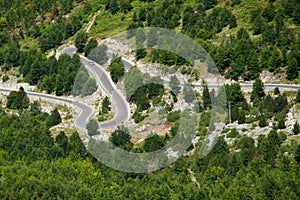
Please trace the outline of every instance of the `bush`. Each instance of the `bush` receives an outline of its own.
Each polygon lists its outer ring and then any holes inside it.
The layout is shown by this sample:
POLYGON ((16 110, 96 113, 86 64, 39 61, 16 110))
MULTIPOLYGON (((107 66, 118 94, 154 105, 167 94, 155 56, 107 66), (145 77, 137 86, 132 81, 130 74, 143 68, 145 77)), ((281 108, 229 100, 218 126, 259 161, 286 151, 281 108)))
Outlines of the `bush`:
POLYGON ((266 127, 268 124, 265 117, 263 116, 261 116, 259 121, 259 125, 262 129, 262 127, 266 127))
POLYGON ((239 134, 239 133, 235 128, 233 129, 227 134, 227 138, 236 138, 239 134))
POLYGON ((55 109, 51 111, 51 115, 48 117, 47 121, 47 125, 50 127, 60 124, 62 121, 61 116, 57 109, 55 107, 55 109))
POLYGON ((180 111, 173 111, 175 112, 170 112, 167 116, 167 121, 170 122, 174 122, 178 120, 179 120, 181 113, 180 111))
POLYGON ((5 74, 2 78, 3 83, 4 82, 7 82, 9 79, 10 78, 6 75, 5 74))
POLYGON ((141 115, 139 111, 137 110, 136 110, 133 115, 133 118, 135 123, 139 123, 145 119, 145 116, 141 115))

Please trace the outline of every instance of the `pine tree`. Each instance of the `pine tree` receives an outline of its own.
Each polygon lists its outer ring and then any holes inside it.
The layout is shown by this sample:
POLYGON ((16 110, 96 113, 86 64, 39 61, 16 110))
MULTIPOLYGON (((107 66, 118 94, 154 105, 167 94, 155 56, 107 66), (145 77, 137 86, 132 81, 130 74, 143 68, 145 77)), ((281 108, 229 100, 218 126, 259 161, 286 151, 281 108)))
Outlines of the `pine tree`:
POLYGON ((277 128, 280 129, 285 129, 286 128, 285 123, 285 119, 281 117, 280 118, 278 121, 278 125, 277 128))
POLYGON ((204 85, 203 86, 203 92, 202 96, 203 104, 204 108, 209 108, 211 105, 211 100, 210 95, 207 84, 206 84, 204 85))
POLYGON ((62 121, 61 116, 56 107, 55 109, 51 111, 51 115, 48 117, 47 121, 47 125, 50 127, 60 124, 62 121))
POLYGON ((75 40, 75 46, 77 47, 78 51, 78 52, 82 53, 84 50, 86 43, 88 39, 88 37, 87 33, 86 33, 82 31, 81 31, 76 35, 75 40))
POLYGON ((170 84, 169 82, 172 92, 176 95, 178 95, 180 91, 181 87, 180 86, 180 82, 176 76, 172 75, 170 78, 170 84))
POLYGON ((300 130, 299 131, 299 126, 298 122, 296 122, 293 127, 293 132, 295 135, 299 134, 300 130))
POLYGON ((296 103, 300 103, 300 90, 298 90, 297 93, 296 100, 295 98, 296 103))
POLYGON ((298 77, 299 73, 298 63, 296 59, 296 58, 293 57, 289 59, 288 62, 288 66, 286 72, 288 81, 289 80, 293 80, 298 77))
POLYGON ((253 88, 251 93, 251 97, 250 98, 252 102, 253 102, 255 98, 261 99, 261 98, 265 96, 264 88, 264 84, 263 83, 260 79, 256 79, 254 83, 253 84, 253 88))
POLYGON ((99 127, 98 123, 96 119, 91 119, 86 126, 87 132, 88 130, 88 135, 91 136, 93 136, 99 134, 99 132, 97 131, 99 127))
POLYGON ((268 125, 266 120, 265 116, 261 115, 263 116, 260 116, 259 123, 259 127, 266 127, 268 125))
POLYGON ((238 119, 238 124, 244 124, 246 119, 245 115, 245 111, 244 110, 240 110, 239 116, 238 119))
POLYGON ((280 94, 280 91, 278 87, 277 86, 274 90, 274 94, 276 95, 280 94))

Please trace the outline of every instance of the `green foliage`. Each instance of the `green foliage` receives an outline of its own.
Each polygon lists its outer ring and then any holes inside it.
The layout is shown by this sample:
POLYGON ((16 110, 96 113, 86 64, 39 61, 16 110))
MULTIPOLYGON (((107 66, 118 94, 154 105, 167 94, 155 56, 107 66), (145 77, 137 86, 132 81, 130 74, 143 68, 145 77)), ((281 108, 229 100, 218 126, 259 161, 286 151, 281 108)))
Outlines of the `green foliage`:
POLYGON ((234 128, 235 129, 231 129, 229 133, 227 133, 227 138, 236 138, 239 134, 239 132, 234 128))
POLYGON ((77 47, 78 51, 78 52, 82 53, 84 51, 88 37, 87 33, 86 33, 82 31, 81 31, 77 33, 75 39, 75 46, 77 47))
POLYGON ((259 126, 262 127, 266 127, 268 124, 265 116, 260 116, 259 121, 259 126))
MULTIPOLYGON (((229 147, 222 137, 215 141, 216 145, 207 157, 200 159, 196 156, 183 157, 164 169, 156 172, 138 175, 118 172, 100 164, 88 154, 77 133, 73 133, 69 139, 63 131, 55 137, 50 135, 49 128, 46 123, 49 115, 41 111, 40 105, 32 103, 29 110, 24 110, 17 115, 5 113, 4 109, 0 109, 1 130, 0 135, 0 167, 1 199, 219 199, 299 199, 300 182, 299 178, 300 146, 295 142, 282 144, 285 136, 272 130, 267 136, 259 135, 256 147, 252 138, 244 137, 236 138, 237 142, 229 147), (191 173, 195 177, 196 185, 191 180, 191 173)), ((116 14, 107 19, 114 22, 134 15, 133 13, 123 14, 133 9, 136 14, 133 25, 138 28, 144 25, 176 28, 194 39, 213 44, 208 48, 221 73, 232 79, 256 80, 263 69, 276 73, 280 71, 279 67, 286 67, 288 78, 293 80, 298 78, 299 48, 298 30, 299 18, 299 3, 295 0, 276 0, 258 4, 253 1, 236 0, 228 1, 159 1, 145 0, 137 1, 105 0, 100 2, 96 1, 37 1, 25 2, 12 0, 0 2, 0 64, 3 71, 20 66, 20 72, 27 81, 50 93, 69 94, 73 87, 74 80, 80 65, 72 59, 62 57, 56 62, 54 58, 46 59, 40 52, 27 49, 23 44, 33 39, 39 42, 40 50, 45 51, 61 45, 62 41, 75 34, 86 21, 86 14, 81 15, 77 10, 95 10, 102 7, 116 14), (253 37, 251 30, 260 35, 253 37), (225 27, 234 28, 237 24, 237 29, 229 30, 225 27), (68 14, 75 5, 76 9, 68 14), (229 33, 231 37, 223 37, 229 33)), ((258 108, 254 113, 251 105, 246 105, 243 95, 238 85, 225 87, 232 107, 238 121, 242 111, 254 119, 261 114, 265 119, 274 116, 278 122, 284 118, 290 107, 285 94, 267 95, 262 97, 258 108)), ((160 93, 153 84, 139 90, 131 100, 139 103, 139 112, 150 104, 151 100, 144 101, 149 94, 153 96, 160 93)), ((184 65, 183 59, 158 50, 153 60, 170 65, 184 65)), ((164 138, 155 135, 154 143, 146 139, 142 147, 149 146, 142 151, 152 151, 163 146, 164 138)), ((210 117, 208 113, 202 112, 198 135, 205 137, 210 117)), ((131 87, 146 83, 137 72, 135 79, 128 81, 131 91, 125 95, 130 98, 137 88, 131 87)), ((147 46, 155 46, 157 42, 155 35, 147 33, 147 46)), ((179 124, 175 123, 170 131, 173 136, 177 134, 179 124)), ((107 56, 101 56, 100 64, 107 61, 107 56)), ((97 23, 107 29, 109 23, 97 23)), ((126 149, 130 150, 133 144, 127 143, 126 149)), ((104 31, 96 33, 105 38, 104 31)), ((185 72, 189 73, 190 67, 185 67, 185 72)), ((128 21, 124 20, 123 27, 128 21)), ((296 102, 300 102, 298 96, 296 102)))
POLYGON ((89 121, 86 126, 86 128, 88 132, 89 137, 90 136, 93 136, 99 134, 98 130, 99 126, 99 125, 96 119, 93 119, 89 120, 89 121))
POLYGON ((240 103, 244 102, 244 96, 242 90, 241 92, 241 88, 240 84, 236 83, 234 83, 230 85, 225 84, 227 85, 225 85, 226 95, 227 101, 233 103, 231 104, 238 105, 236 104, 240 103))
POLYGON ((167 118, 167 122, 174 122, 180 119, 181 113, 180 111, 175 111, 168 113, 167 118))
POLYGON ((186 84, 186 86, 185 84, 183 90, 184 100, 188 103, 190 103, 194 101, 196 97, 192 87, 190 85, 186 84))
POLYGON ((101 114, 107 114, 110 110, 111 112, 111 102, 110 102, 108 97, 107 96, 103 99, 102 103, 101 114))
MULTIPOLYGON (((89 52, 88 57, 91 61, 92 60, 101 65, 105 64, 108 60, 108 57, 106 53, 107 51, 107 46, 103 44, 103 45, 98 46, 92 49, 90 53, 89 52)), ((86 50, 88 50, 87 48, 91 48, 87 46, 86 48, 86 50)))
POLYGON ((296 100, 295 98, 296 103, 300 103, 300 90, 297 91, 296 100))
MULTIPOLYGON (((95 49, 98 45, 98 43, 96 39, 92 38, 88 41, 88 42, 84 49, 84 52, 85 56, 89 56, 89 55, 93 49, 95 49)), ((105 53, 105 50, 104 51, 105 53)))
POLYGON ((181 87, 180 86, 180 82, 177 77, 173 75, 173 76, 170 77, 170 84, 169 82, 172 92, 176 95, 178 95, 180 91, 181 87))
POLYGON ((265 96, 264 88, 264 84, 263 83, 260 79, 256 79, 254 83, 253 84, 253 89, 251 93, 251 97, 250 98, 252 102, 256 99, 259 100, 263 97, 265 96))
POLYGON ((123 63, 121 59, 121 57, 120 57, 116 59, 109 65, 108 69, 111 75, 112 80, 116 83, 124 76, 125 72, 125 68, 123 63))
POLYGON ((60 124, 62 121, 61 116, 56 107, 55 109, 51 111, 51 115, 48 117, 46 122, 49 127, 50 127, 60 124))
POLYGON ((277 128, 280 129, 285 129, 286 128, 285 123, 285 118, 281 117, 278 119, 278 123, 277 128))
POLYGON ((245 111, 244 110, 240 110, 238 118, 238 124, 244 124, 246 120, 245 113, 245 111))
POLYGON ((124 79, 126 96, 129 101, 132 102, 136 103, 139 110, 139 111, 146 110, 150 107, 150 100, 154 101, 156 99, 160 99, 164 93, 164 88, 162 80, 158 77, 143 77, 142 73, 140 72, 138 68, 134 67, 132 67, 129 72, 125 74, 125 78, 124 79))
POLYGON ((66 19, 63 19, 57 23, 50 24, 47 26, 41 31, 42 33, 38 40, 39 41, 39 45, 42 51, 45 52, 50 49, 53 48, 60 46, 63 40, 67 39, 68 37, 72 36, 81 28, 82 22, 81 23, 83 13, 78 12, 66 19))
POLYGON ((280 94, 280 91, 278 87, 277 86, 274 90, 274 95, 276 95, 280 94))
POLYGON ((286 72, 288 81, 289 80, 293 80, 298 77, 299 72, 299 68, 297 60, 294 58, 290 58, 288 61, 288 66, 286 72))
POLYGON ((9 79, 10 78, 6 75, 4 75, 3 77, 2 75, 2 80, 3 82, 7 82, 9 79))
POLYGON ((164 146, 164 142, 163 137, 162 139, 159 135, 155 134, 154 135, 148 136, 144 141, 143 148, 145 152, 152 152, 160 149, 164 146))
POLYGON ((109 141, 113 143, 115 145, 126 150, 130 150, 132 148, 132 144, 130 140, 131 140, 131 136, 128 129, 124 127, 119 127, 114 131, 113 131, 109 139, 109 141))
POLYGON ((78 73, 76 77, 73 89, 73 95, 75 96, 79 96, 79 95, 83 96, 87 96, 91 95, 97 91, 98 87, 95 79, 90 77, 90 76, 87 70, 83 67, 81 67, 78 71, 78 73))
POLYGON ((134 112, 134 113, 132 117, 133 117, 134 121, 134 122, 138 124, 139 123, 145 119, 145 116, 142 115, 138 109, 134 112))
POLYGON ((73 56, 72 58, 67 55, 61 55, 57 61, 53 56, 48 59, 39 53, 30 51, 23 54, 24 60, 22 65, 20 69, 20 73, 25 77, 25 81, 29 82, 31 84, 38 84, 39 89, 47 91, 49 93, 55 92, 58 95, 66 94, 70 94, 73 88, 73 86, 77 72, 81 65, 81 63, 78 56, 73 56))
POLYGON ((295 156, 294 157, 297 162, 300 163, 300 143, 297 147, 296 151, 295 152, 295 156))
POLYGON ((207 85, 203 85, 203 92, 202 96, 203 106, 205 108, 209 108, 211 105, 211 99, 210 94, 208 88, 208 86, 207 85))
POLYGON ((296 136, 297 135, 300 133, 299 125, 298 122, 296 122, 293 127, 293 132, 296 136))
POLYGON ((34 102, 30 104, 30 112, 33 114, 31 115, 37 116, 35 115, 41 114, 42 108, 41 109, 41 105, 38 101, 34 101, 34 102))
POLYGON ((10 93, 7 97, 7 108, 21 110, 29 108, 30 101, 23 87, 20 87, 19 91, 14 91, 10 93))

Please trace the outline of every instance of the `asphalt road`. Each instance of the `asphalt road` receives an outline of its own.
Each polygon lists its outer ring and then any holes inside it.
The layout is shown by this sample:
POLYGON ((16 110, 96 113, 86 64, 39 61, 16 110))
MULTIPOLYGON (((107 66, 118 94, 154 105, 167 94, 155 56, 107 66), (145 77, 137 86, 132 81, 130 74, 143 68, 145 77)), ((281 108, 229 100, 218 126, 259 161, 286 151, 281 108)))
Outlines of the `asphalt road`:
MULTIPOLYGON (((113 119, 100 124, 99 127, 101 129, 111 129, 127 121, 130 116, 130 112, 128 103, 124 97, 115 87, 111 80, 111 79, 102 67, 96 63, 86 58, 87 57, 80 56, 81 62, 92 72, 96 79, 99 85, 104 89, 111 99, 114 112, 114 117, 113 119)), ((45 94, 30 92, 26 92, 29 96, 58 101, 58 102, 70 104, 81 110, 80 112, 74 120, 75 126, 81 129, 85 129, 87 123, 90 118, 94 112, 94 108, 82 102, 78 102, 71 99, 45 94)), ((273 88, 277 87, 280 89, 287 89, 298 90, 300 89, 300 85, 276 84, 265 84, 265 88, 273 88)), ((61 52, 63 54, 73 55, 77 49, 73 45, 63 49, 61 52)), ((129 69, 134 65, 129 61, 123 58, 122 60, 124 63, 126 68, 129 69)), ((0 88, 0 93, 9 93, 16 90, 10 89, 0 88)), ((241 89, 252 89, 252 84, 241 84, 241 89)), ((108 51, 108 56, 111 57, 112 53, 108 51)), ((195 87, 199 87, 202 85, 195 85, 195 87)), ((209 87, 219 87, 213 85, 209 87)))
POLYGON ((82 56, 80 56, 81 61, 93 74, 99 84, 105 91, 110 98, 111 102, 112 102, 112 106, 114 113, 114 118, 99 125, 100 130, 103 129, 111 129, 125 122, 129 119, 130 115, 129 105, 125 98, 115 87, 111 79, 104 69, 101 66, 94 62, 82 56))
MULTIPOLYGON (((86 128, 86 125, 88 120, 92 115, 94 112, 94 108, 83 103, 75 101, 75 100, 51 95, 38 93, 30 92, 25 92, 27 93, 29 97, 34 97, 51 100, 53 101, 57 101, 61 103, 64 103, 72 105, 81 110, 80 111, 80 112, 74 120, 75 125, 77 128, 84 129, 86 128)), ((0 92, 3 93, 9 93, 17 90, 10 89, 0 88, 0 92)))

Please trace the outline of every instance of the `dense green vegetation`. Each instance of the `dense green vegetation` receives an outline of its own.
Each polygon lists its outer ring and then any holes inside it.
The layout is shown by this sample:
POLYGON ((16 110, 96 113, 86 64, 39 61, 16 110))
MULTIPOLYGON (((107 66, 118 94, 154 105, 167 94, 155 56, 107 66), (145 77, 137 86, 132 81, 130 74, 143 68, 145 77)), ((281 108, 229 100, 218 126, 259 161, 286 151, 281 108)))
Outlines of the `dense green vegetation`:
MULTIPOLYGON (((247 80, 255 80, 264 69, 274 73, 286 72, 288 80, 298 79, 299 65, 300 60, 298 52, 300 42, 297 33, 299 29, 299 2, 295 0, 290 1, 286 0, 266 1, 259 3, 255 1, 208 1, 204 0, 186 1, 177 0, 149 1, 134 1, 130 4, 133 5, 132 11, 129 5, 130 1, 112 1, 108 0, 104 1, 106 8, 113 15, 118 15, 122 14, 127 17, 127 12, 131 13, 132 20, 128 25, 128 30, 140 27, 160 27, 178 30, 199 42, 211 53, 220 71, 228 78, 236 80, 240 79, 247 80), (123 9, 124 6, 129 9, 123 9)), ((184 60, 179 58, 171 53, 158 50, 150 51, 150 57, 153 62, 158 62, 169 65, 178 65, 187 64, 184 60)), ((157 42, 151 33, 146 35, 148 47, 154 47, 157 42)), ((137 58, 143 58, 147 52, 141 49, 136 52, 137 58)), ((129 32, 129 37, 135 33, 129 32)), ((141 36, 138 31, 135 36, 141 36)))
MULTIPOLYGON (((39 105, 30 104, 30 109, 18 111, 18 115, 8 113, 5 109, 1 108, 0 153, 0 180, 1 187, 0 198, 34 198, 45 199, 58 198, 95 199, 99 198, 114 199, 163 198, 179 199, 242 199, 255 197, 265 199, 299 199, 300 195, 298 189, 300 185, 299 173, 300 151, 300 146, 293 142, 289 144, 281 144, 285 139, 285 134, 275 129, 266 136, 259 136, 256 147, 253 139, 236 133, 234 135, 239 137, 233 145, 227 145, 222 136, 213 150, 205 159, 199 159, 197 155, 181 158, 170 166, 155 173, 135 175, 118 172, 104 166, 92 158, 86 151, 77 133, 67 137, 63 131, 54 137, 50 135, 49 127, 45 120, 50 115, 37 110, 39 105), (190 171, 194 173, 196 183, 192 183, 190 171)), ((130 135, 123 129, 118 129, 112 136, 110 140, 126 149, 131 148, 130 135)), ((156 135, 146 139, 141 147, 143 151, 153 151, 165 144, 164 139, 156 135)), ((238 100, 237 96, 232 92, 233 100, 238 100)))
MULTIPOLYGON (((0 199, 7 199, 198 199, 300 199, 300 141, 286 139, 299 134, 299 124, 295 122, 291 133, 285 132, 287 115, 292 107, 296 109, 300 102, 300 89, 297 94, 276 90, 268 93, 264 89, 264 85, 258 77, 261 70, 268 70, 273 73, 286 73, 286 80, 299 81, 300 45, 299 33, 300 17, 300 4, 298 0, 275 0, 269 1, 239 0, 224 1, 210 0, 103 0, 99 1, 91 0, 6 1, 2 0, 0 4, 0 64, 2 71, 6 73, 10 70, 17 69, 24 81, 37 86, 41 90, 58 95, 75 93, 75 95, 91 95, 97 88, 95 80, 90 78, 86 70, 79 71, 81 64, 78 55, 71 57, 63 55, 57 60, 53 57, 45 57, 49 50, 56 48, 72 36, 79 51, 100 64, 104 64, 108 59, 105 53, 107 49, 105 45, 96 48, 97 40, 89 37, 82 28, 92 13, 100 9, 107 23, 96 23, 104 29, 113 27, 117 30, 151 26, 155 26, 178 30, 188 35, 200 43, 210 52, 220 71, 226 78, 250 80, 254 80, 252 92, 247 96, 243 93, 240 84, 224 85, 231 112, 230 121, 240 124, 250 124, 252 128, 273 126, 271 131, 258 133, 255 139, 245 135, 251 130, 231 128, 224 129, 213 150, 203 159, 198 157, 201 142, 187 150, 195 149, 195 153, 178 159, 175 163, 159 171, 143 174, 134 174, 118 172, 101 164, 88 153, 77 132, 67 135, 64 131, 54 134, 49 130, 63 121, 59 110, 55 108, 49 113, 42 112, 40 102, 30 102, 23 88, 6 96, 6 107, 0 107, 0 199), (233 144, 225 142, 229 138, 233 140, 233 144)), ((200 101, 198 111, 201 118, 197 132, 201 140, 207 136, 213 100, 225 94, 209 89, 203 83, 203 92, 199 94, 193 92, 193 88, 187 85, 180 86, 179 81, 175 76, 171 77, 170 105, 161 96, 168 94, 160 77, 150 77, 143 75, 135 66, 127 73, 119 57, 108 67, 115 84, 123 80, 128 101, 137 105, 137 110, 133 113, 134 123, 143 122, 147 117, 152 105, 159 105, 164 108, 166 121, 171 127, 167 135, 160 136, 154 132, 139 144, 134 144, 129 130, 120 126, 111 134, 110 141, 125 150, 136 152, 152 152, 164 146, 179 132, 182 112, 172 110, 177 95, 181 92, 186 103, 193 103, 196 99, 200 101)), ((192 65, 179 56, 168 51, 141 49, 135 52, 138 59, 143 59, 164 64, 168 67, 172 66, 184 74, 191 74, 197 77, 192 65)), ((136 34, 136 46, 152 47, 158 44, 154 32, 146 34, 139 30, 136 34)), ((101 103, 100 116, 108 115, 111 110, 111 103, 107 96, 101 103)), ((97 120, 90 120, 87 126, 88 134, 92 136, 97 134, 98 124, 97 120)), ((221 107, 226 104, 217 100, 216 105, 221 107)), ((3 82, 8 81, 8 76, 4 75, 3 82)))

